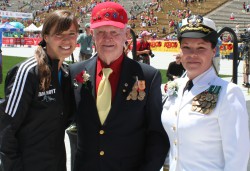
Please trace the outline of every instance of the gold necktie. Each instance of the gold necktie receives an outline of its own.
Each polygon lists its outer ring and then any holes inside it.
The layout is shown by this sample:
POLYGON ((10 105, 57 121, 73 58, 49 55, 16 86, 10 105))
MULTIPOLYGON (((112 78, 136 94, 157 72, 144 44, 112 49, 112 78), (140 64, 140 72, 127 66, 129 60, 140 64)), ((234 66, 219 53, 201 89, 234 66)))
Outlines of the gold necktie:
POLYGON ((103 74, 102 79, 99 84, 97 96, 97 107, 99 116, 101 123, 102 124, 103 124, 109 112, 111 107, 111 103, 112 93, 111 87, 108 77, 109 79, 109 75, 112 73, 112 69, 110 68, 103 68, 102 70, 103 74))

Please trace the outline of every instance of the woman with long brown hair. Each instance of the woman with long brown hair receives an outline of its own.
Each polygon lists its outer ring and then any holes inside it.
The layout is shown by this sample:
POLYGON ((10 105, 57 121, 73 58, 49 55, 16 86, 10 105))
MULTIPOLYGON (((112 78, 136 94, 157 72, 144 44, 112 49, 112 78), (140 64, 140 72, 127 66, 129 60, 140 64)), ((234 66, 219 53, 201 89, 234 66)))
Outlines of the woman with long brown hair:
POLYGON ((8 72, 5 85, 5 100, 0 106, 0 155, 2 163, 2 171, 66 171, 66 155, 64 141, 65 129, 68 125, 74 109, 73 93, 68 72, 68 67, 64 60, 72 54, 76 46, 76 40, 78 32, 78 24, 74 14, 69 11, 63 10, 52 12, 47 18, 43 24, 42 37, 43 39, 37 48, 34 56, 15 66, 8 72))

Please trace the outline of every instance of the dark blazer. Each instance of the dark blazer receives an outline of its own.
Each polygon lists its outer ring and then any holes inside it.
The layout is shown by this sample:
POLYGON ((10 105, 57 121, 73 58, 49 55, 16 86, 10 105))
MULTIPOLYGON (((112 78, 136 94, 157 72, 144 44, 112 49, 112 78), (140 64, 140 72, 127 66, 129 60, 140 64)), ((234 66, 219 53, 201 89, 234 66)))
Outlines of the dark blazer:
POLYGON ((71 65, 70 70, 73 80, 77 74, 84 70, 90 74, 90 80, 84 85, 80 85, 75 89, 75 93, 78 109, 76 115, 76 119, 78 131, 78 142, 75 162, 74 171, 159 171, 163 164, 169 148, 169 144, 167 135, 164 130, 161 121, 162 104, 161 83, 161 77, 159 71, 148 65, 137 62, 125 56, 122 66, 120 78, 116 94, 112 104, 111 109, 104 124, 101 126, 96 105, 95 77, 97 56, 94 56, 89 60, 71 65), (146 95, 144 100, 125 100, 131 91, 134 84, 136 75, 139 80, 145 80, 146 84, 146 95))

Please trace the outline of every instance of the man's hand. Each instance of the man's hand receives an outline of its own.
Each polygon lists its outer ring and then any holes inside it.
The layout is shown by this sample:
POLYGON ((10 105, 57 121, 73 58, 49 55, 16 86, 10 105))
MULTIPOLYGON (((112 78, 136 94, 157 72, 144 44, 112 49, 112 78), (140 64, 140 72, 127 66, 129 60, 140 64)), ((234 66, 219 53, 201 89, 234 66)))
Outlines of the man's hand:
POLYGON ((174 80, 180 77, 176 76, 173 76, 173 78, 174 80))
POLYGON ((148 54, 149 56, 150 50, 144 50, 144 54, 148 54))

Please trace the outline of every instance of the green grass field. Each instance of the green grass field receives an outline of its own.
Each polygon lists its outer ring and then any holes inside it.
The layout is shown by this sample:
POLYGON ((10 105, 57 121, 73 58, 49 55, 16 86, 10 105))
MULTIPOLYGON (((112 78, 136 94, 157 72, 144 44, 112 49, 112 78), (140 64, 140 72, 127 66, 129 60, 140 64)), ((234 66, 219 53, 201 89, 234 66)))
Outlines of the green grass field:
POLYGON ((7 73, 12 67, 18 63, 19 63, 25 60, 26 59, 28 58, 13 57, 7 56, 3 56, 3 65, 2 63, 3 67, 3 81, 0 85, 0 98, 3 98, 4 96, 4 90, 5 78, 7 73))
POLYGON ((162 79, 162 83, 166 83, 168 80, 166 76, 166 74, 167 70, 159 70, 161 74, 162 79))
MULTIPOLYGON (((7 56, 3 56, 3 81, 1 85, 0 83, 0 98, 3 98, 4 96, 4 88, 5 78, 7 73, 12 67, 18 63, 22 62, 23 61, 28 58, 18 57, 13 57, 7 56)), ((162 83, 166 83, 168 81, 166 77, 166 70, 159 70, 161 74, 162 78, 162 83)), ((220 77, 233 77, 230 75, 220 75, 220 77)))

